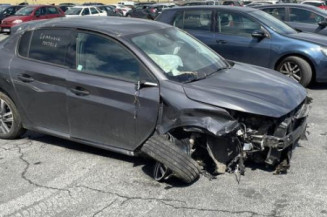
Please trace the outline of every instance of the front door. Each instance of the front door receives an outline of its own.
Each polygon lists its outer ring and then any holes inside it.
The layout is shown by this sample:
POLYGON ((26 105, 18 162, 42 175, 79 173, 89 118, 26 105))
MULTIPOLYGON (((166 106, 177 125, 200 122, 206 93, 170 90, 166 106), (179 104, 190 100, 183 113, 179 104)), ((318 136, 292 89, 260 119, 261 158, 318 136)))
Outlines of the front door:
POLYGON ((253 20, 249 17, 243 13, 226 11, 222 10, 218 10, 216 21, 216 44, 211 47, 227 59, 258 65, 263 66, 268 66, 270 61, 270 55, 271 43, 269 37, 261 38, 252 37, 252 33, 255 31, 260 30, 264 31, 263 27, 257 22, 253 20))
POLYGON ((140 79, 145 80, 149 79, 146 69, 130 51, 118 42, 114 40, 101 35, 85 32, 78 32, 76 42, 76 64, 75 69, 70 72, 68 80, 68 112, 71 136, 78 139, 102 145, 114 147, 127 150, 133 150, 147 137, 152 133, 155 127, 158 112, 159 96, 159 91, 158 87, 150 87, 137 91, 135 85, 140 79), (140 124, 143 126, 137 129, 136 124, 140 124))

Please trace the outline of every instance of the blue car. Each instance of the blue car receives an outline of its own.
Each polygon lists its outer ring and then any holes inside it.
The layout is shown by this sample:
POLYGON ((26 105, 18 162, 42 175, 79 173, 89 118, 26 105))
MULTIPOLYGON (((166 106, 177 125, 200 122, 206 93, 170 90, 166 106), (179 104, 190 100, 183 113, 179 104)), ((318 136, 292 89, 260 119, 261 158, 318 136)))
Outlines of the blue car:
POLYGON ((306 87, 312 81, 323 82, 327 82, 327 38, 317 34, 298 32, 286 24, 265 12, 251 8, 216 6, 198 6, 196 7, 183 7, 164 10, 162 14, 158 16, 157 21, 167 23, 185 30, 199 39, 223 56, 228 59, 247 63, 274 69, 294 79, 306 87))

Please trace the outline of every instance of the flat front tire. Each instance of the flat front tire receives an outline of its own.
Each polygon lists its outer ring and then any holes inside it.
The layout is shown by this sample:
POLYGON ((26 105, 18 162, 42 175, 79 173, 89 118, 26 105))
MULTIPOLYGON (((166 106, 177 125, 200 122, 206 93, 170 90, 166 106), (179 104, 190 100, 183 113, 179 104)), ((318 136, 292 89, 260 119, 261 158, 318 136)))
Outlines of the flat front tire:
POLYGON ((24 131, 22 124, 21 118, 15 105, 11 99, 5 94, 1 92, 0 93, 0 138, 3 139, 14 139, 20 136, 24 131))
POLYGON ((277 70, 287 76, 291 78, 300 83, 304 87, 308 86, 312 79, 312 69, 310 65, 307 61, 300 57, 294 56, 289 56, 282 60, 280 64, 277 66, 277 70))
MULTIPOLYGON (((195 181, 199 177, 200 171, 199 167, 197 162, 195 161, 178 147, 173 143, 163 136, 155 135, 148 139, 148 141, 142 146, 141 151, 161 164, 162 168, 166 168, 170 169, 175 176, 179 178, 186 183, 191 183, 195 181)), ((153 177, 157 180, 159 177, 153 177)), ((164 177, 160 177, 161 180, 164 177)))

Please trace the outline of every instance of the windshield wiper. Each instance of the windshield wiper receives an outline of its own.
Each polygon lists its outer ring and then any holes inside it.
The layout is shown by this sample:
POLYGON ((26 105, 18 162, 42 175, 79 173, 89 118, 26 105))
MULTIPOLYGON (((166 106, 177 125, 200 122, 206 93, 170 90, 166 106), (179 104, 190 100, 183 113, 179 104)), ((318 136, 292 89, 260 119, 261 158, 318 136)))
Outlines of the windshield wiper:
POLYGON ((196 81, 205 79, 207 76, 207 74, 205 73, 200 73, 202 74, 196 73, 198 74, 194 74, 193 77, 192 77, 186 81, 184 82, 186 83, 190 83, 196 81))
POLYGON ((227 67, 223 67, 216 69, 218 70, 211 72, 213 73, 208 74, 208 76, 209 76, 215 73, 226 69, 230 69, 232 67, 229 66, 225 66, 227 67))

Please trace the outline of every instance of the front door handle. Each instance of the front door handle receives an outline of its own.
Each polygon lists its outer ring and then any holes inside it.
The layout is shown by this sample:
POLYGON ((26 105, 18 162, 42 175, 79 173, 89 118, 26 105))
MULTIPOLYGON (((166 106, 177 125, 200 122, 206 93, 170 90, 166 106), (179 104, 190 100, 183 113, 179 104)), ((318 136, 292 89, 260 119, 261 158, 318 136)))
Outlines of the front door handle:
POLYGON ((72 91, 75 95, 80 96, 85 96, 90 94, 90 92, 85 89, 81 87, 77 87, 69 89, 71 90, 71 93, 72 91))
POLYGON ((30 75, 26 74, 20 74, 22 75, 18 75, 18 79, 24 82, 28 83, 29 82, 33 82, 34 80, 30 75))
POLYGON ((226 44, 228 42, 224 40, 217 40, 215 41, 219 44, 226 44))

